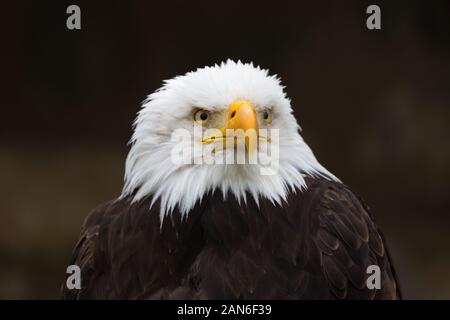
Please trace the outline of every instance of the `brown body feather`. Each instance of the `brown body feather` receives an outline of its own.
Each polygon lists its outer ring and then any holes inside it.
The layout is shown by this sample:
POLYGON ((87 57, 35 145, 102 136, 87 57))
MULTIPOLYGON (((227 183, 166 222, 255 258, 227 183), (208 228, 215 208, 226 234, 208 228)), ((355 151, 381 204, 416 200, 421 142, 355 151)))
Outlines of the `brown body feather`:
POLYGON ((63 284, 63 297, 67 299, 322 299, 401 299, 399 287, 384 240, 366 206, 344 184, 318 179, 307 178, 308 189, 290 194, 282 207, 261 198, 259 206, 249 197, 246 204, 240 204, 230 195, 226 201, 219 192, 205 196, 184 221, 176 210, 160 227, 158 203, 149 210, 151 197, 133 204, 129 198, 112 201, 95 209, 87 218, 82 228, 81 237, 74 250, 70 264, 75 264, 81 267, 81 290, 68 290, 63 284), (366 285, 368 265, 378 265, 381 270, 381 290, 369 290, 366 285))

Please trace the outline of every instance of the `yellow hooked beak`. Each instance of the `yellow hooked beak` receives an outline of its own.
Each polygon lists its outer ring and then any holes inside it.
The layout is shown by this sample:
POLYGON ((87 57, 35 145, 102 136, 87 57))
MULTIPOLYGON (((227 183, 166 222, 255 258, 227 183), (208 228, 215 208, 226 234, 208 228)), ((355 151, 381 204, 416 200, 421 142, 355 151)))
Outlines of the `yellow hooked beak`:
POLYGON ((235 130, 242 129, 244 132, 250 129, 257 131, 259 127, 257 119, 256 111, 253 105, 249 101, 245 100, 239 100, 234 102, 229 106, 227 114, 227 118, 226 129, 230 129, 235 130))
POLYGON ((244 137, 245 145, 251 157, 257 146, 258 136, 258 129, 259 129, 256 111, 254 106, 248 100, 237 100, 230 105, 227 112, 227 118, 226 127, 222 131, 225 138, 230 134, 234 142, 238 141, 237 135, 241 134, 244 137), (232 130, 232 131, 227 134, 227 130, 232 130))
POLYGON ((246 100, 236 100, 228 107, 227 114, 226 123, 225 127, 218 129, 220 135, 218 136, 214 134, 201 140, 203 144, 208 144, 214 142, 223 141, 225 149, 227 144, 235 145, 239 142, 243 141, 250 157, 251 157, 257 147, 258 139, 258 131, 259 127, 255 108, 252 103, 246 100))

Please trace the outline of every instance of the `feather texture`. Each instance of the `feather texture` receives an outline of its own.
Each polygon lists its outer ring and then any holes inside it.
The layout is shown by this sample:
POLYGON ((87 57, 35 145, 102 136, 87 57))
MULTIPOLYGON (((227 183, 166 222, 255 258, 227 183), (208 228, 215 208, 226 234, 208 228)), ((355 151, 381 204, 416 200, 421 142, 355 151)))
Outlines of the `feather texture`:
POLYGON ((275 205, 265 199, 259 199, 259 206, 250 196, 245 204, 239 201, 230 194, 225 202, 220 192, 206 194, 202 202, 198 202, 184 221, 180 212, 175 210, 170 219, 164 219, 160 229, 158 201, 150 210, 151 196, 133 203, 131 196, 110 202, 94 210, 87 218, 82 228, 81 237, 75 247, 70 263, 81 266, 81 290, 70 290, 63 286, 62 293, 65 299, 320 299, 396 299, 401 298, 398 282, 382 237, 366 206, 342 183, 306 177, 307 189, 289 193, 282 205, 275 205), (381 272, 381 290, 371 290, 366 287, 367 267, 373 264, 379 265, 381 272))

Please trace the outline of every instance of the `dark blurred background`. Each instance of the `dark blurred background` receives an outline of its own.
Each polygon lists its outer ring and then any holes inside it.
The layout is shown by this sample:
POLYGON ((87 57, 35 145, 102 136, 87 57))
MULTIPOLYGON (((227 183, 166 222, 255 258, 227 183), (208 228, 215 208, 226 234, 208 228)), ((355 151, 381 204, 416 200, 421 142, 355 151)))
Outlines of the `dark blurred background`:
POLYGON ((60 286, 71 251, 78 237, 81 224, 88 212, 97 205, 118 195, 121 191, 125 158, 133 120, 142 100, 161 85, 162 80, 230 58, 250 61, 269 69, 283 79, 305 137, 320 161, 366 200, 384 231, 391 249, 406 298, 450 298, 450 22, 450 1, 331 1, 259 2, 125 1, 18 1, 1 3, 0 38, 1 93, 0 160, 0 298, 58 298, 60 286), (382 30, 369 31, 366 27, 366 8, 370 3, 381 6, 382 30), (81 30, 69 31, 66 27, 66 7, 74 3, 81 7, 81 30))

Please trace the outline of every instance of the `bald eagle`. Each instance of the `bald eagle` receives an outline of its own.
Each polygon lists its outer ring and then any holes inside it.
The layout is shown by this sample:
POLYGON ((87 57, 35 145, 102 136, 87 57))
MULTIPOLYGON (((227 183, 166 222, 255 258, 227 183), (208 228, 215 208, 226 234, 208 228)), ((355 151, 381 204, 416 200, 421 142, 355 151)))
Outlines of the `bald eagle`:
POLYGON ((86 218, 70 262, 81 269, 81 289, 69 289, 63 284, 62 295, 68 299, 396 299, 401 298, 398 281, 383 237, 366 205, 358 196, 318 162, 303 138, 290 104, 278 77, 269 75, 268 71, 249 63, 228 61, 219 65, 203 68, 169 80, 145 100, 134 124, 130 150, 126 162, 124 187, 120 197, 97 207, 86 218), (379 267, 380 288, 370 288, 367 284, 369 266, 379 267), (256 130, 256 140, 249 135, 237 140, 228 130, 256 130), (191 133, 190 139, 174 139, 174 132, 191 133), (174 160, 174 149, 185 151, 183 161, 174 160), (243 162, 236 162, 237 150, 244 150, 243 162), (213 159, 209 162, 203 161, 207 154, 213 159), (200 146, 201 152, 191 151, 200 146))

